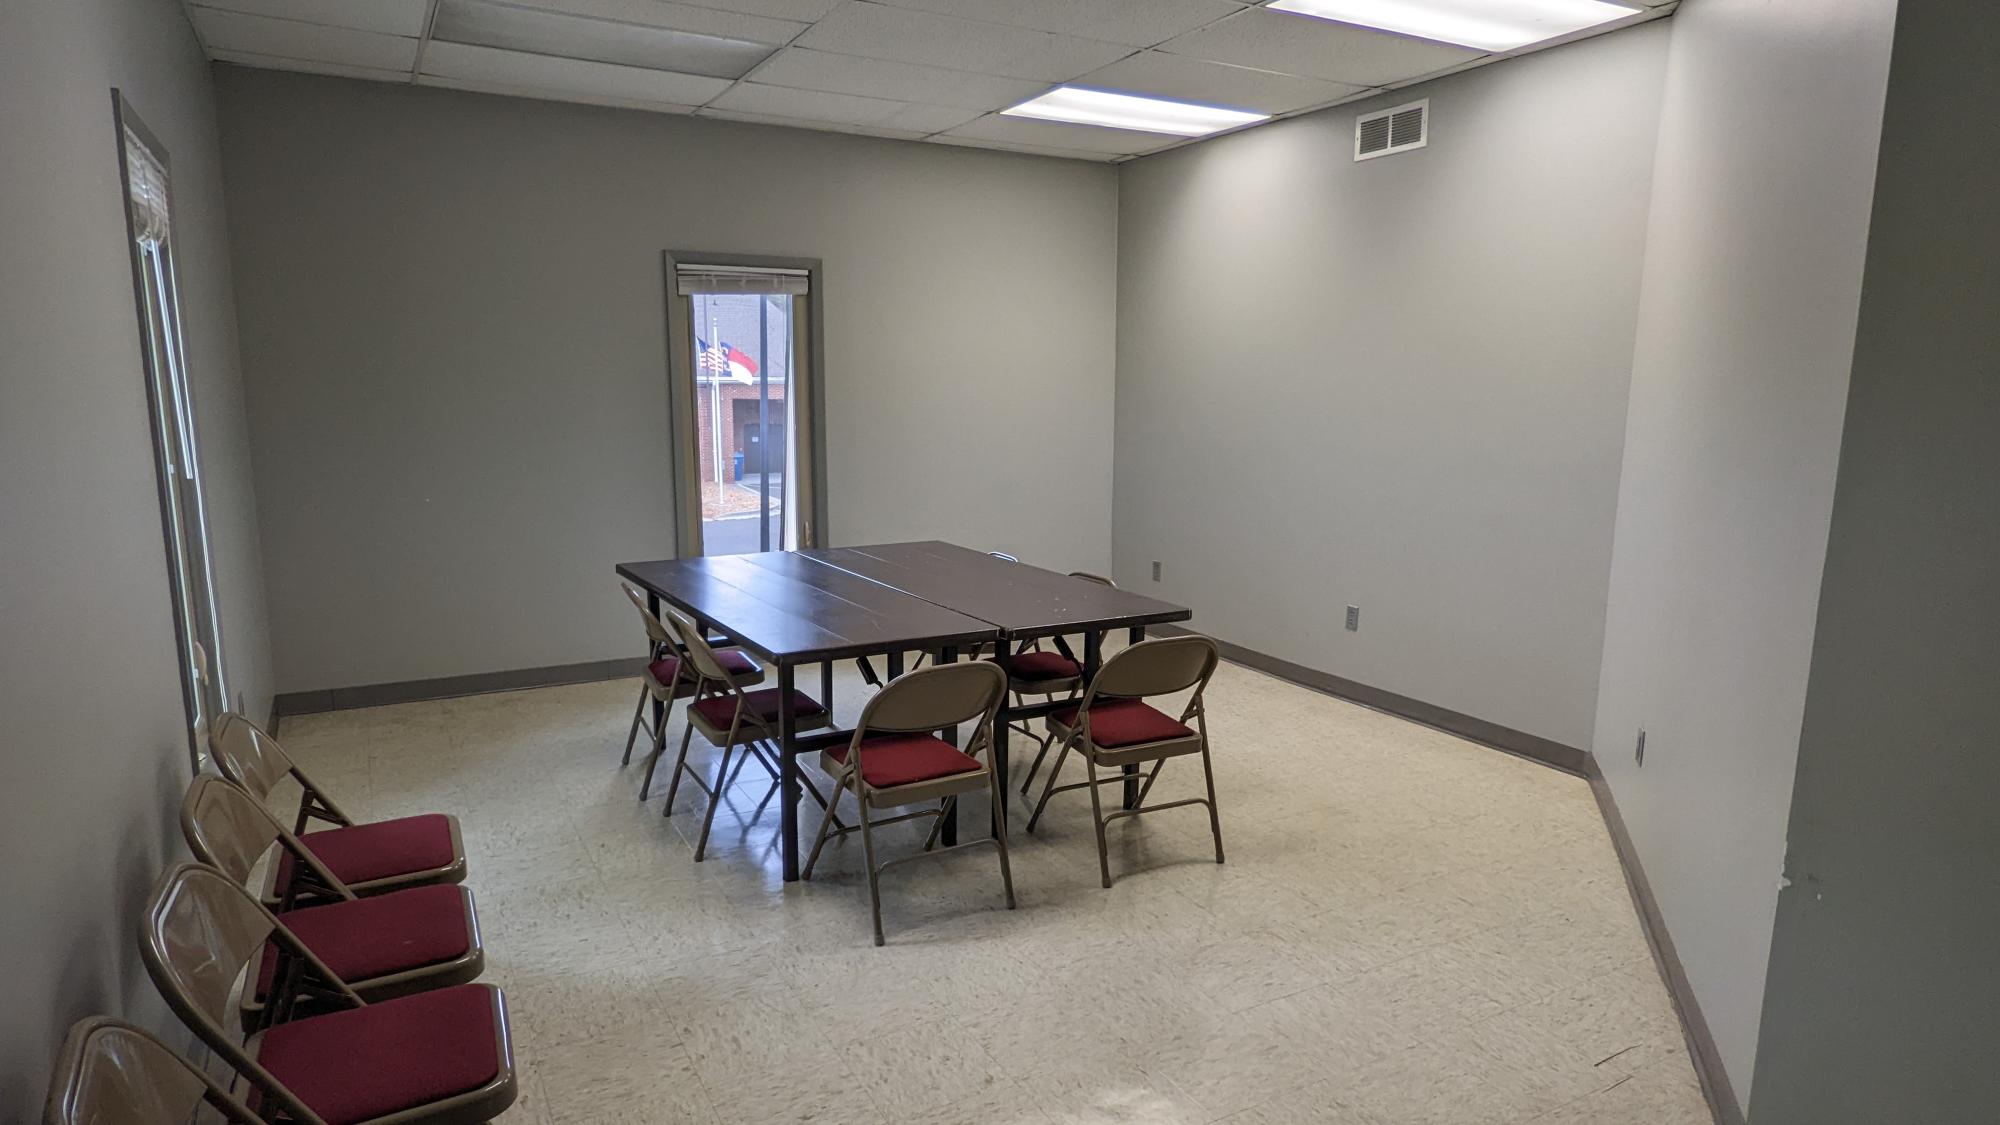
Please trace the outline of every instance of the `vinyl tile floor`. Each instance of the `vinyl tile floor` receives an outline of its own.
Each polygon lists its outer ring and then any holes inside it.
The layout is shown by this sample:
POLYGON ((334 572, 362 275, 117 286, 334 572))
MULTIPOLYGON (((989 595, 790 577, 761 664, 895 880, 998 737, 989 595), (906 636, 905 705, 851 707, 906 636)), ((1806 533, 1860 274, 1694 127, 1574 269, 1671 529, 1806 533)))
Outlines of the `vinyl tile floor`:
MULTIPOLYGON (((858 837, 831 844, 811 882, 782 883, 768 780, 752 764, 721 802, 705 863, 691 860, 704 802, 689 784, 664 818, 667 767, 641 802, 645 740, 620 768, 636 679, 288 718, 279 739, 349 811, 372 819, 435 809, 461 817, 491 980, 508 996, 523 1095, 503 1120, 520 1124, 778 1122, 1043 1125, 1062 1123, 1449 1125, 1697 1125, 1711 1120, 1593 798, 1585 781, 1226 663, 1209 687, 1208 708, 1227 862, 1218 866, 1199 805, 1115 822, 1109 830, 1115 886, 1100 888, 1086 793, 1058 794, 1032 837, 1017 803, 1010 837, 1019 909, 1004 908, 996 852, 975 848, 892 867, 883 878, 886 948, 873 947, 858 837)), ((1163 800, 1200 792, 1198 760, 1170 762, 1155 792, 1163 800)), ((847 665, 836 676, 836 717, 851 725, 869 691, 847 665)), ((884 857, 916 851, 924 830, 913 822, 878 836, 884 857)), ((966 839, 988 822, 984 803, 963 810, 966 839)), ((711 776, 716 755, 696 735, 694 761, 711 776)), ((810 841, 820 810, 806 800, 801 833, 810 841)), ((669 726, 669 756, 682 733, 678 708, 669 726)), ((1014 739, 1015 777, 1032 756, 1014 739)))

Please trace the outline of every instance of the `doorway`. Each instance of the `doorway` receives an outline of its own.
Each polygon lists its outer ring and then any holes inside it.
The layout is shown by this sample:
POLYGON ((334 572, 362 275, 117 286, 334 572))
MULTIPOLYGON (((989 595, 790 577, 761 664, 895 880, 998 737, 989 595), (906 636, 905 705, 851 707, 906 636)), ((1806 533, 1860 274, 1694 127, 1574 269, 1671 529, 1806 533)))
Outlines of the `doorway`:
POLYGON ((814 304, 816 263, 668 253, 670 370, 676 473, 678 555, 719 555, 793 549, 818 543, 821 474, 814 304))

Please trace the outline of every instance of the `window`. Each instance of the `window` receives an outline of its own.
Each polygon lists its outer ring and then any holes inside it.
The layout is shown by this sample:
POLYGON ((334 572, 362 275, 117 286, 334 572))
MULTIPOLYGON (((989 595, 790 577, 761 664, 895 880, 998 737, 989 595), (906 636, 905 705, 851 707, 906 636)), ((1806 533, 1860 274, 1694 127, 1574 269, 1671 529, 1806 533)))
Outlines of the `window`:
POLYGON ((173 249, 170 167, 166 152, 114 90, 114 106, 119 136, 142 359, 151 415, 173 615, 178 639, 191 754, 196 770, 202 763, 209 720, 227 707, 228 696, 192 390, 189 381, 173 249))

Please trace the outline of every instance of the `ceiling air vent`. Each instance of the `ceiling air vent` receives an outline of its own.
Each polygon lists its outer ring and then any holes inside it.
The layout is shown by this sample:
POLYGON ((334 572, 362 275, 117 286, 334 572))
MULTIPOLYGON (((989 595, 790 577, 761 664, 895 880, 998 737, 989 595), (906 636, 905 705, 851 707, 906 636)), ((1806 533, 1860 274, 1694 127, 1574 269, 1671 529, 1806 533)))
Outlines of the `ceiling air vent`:
POLYGON ((1428 99, 1356 117, 1355 157, 1357 161, 1425 147, 1428 134, 1428 99))

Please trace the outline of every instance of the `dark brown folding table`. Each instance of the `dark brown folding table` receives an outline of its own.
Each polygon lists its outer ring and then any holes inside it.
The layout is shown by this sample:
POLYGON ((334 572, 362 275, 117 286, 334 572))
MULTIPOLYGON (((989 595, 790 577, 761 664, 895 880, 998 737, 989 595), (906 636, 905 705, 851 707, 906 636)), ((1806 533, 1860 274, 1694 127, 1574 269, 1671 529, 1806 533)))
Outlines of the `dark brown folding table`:
MULTIPOLYGON (((1143 638, 1146 626, 1187 620, 1193 615, 1186 607, 944 542, 914 542, 803 551, 803 556, 864 577, 993 625, 1001 632, 1003 665, 1019 642, 1051 637, 1067 651, 1064 636, 1081 634, 1085 640, 1085 683, 1094 677, 1101 659, 1100 642, 1106 632, 1123 627, 1134 642, 1143 638)), ((1075 704, 1061 699, 1018 706, 1007 704, 995 731, 994 765, 1003 802, 1008 792, 1007 720, 1035 718, 1075 704)), ((1136 804, 1136 782, 1127 784, 1126 807, 1136 804)))
POLYGON ((791 698, 799 665, 822 664, 822 702, 831 709, 832 661, 917 650, 941 651, 949 658, 960 648, 999 640, 997 627, 886 585, 789 551, 618 564, 616 572, 647 593, 650 607, 657 613, 661 601, 671 604, 701 627, 756 655, 775 668, 779 700, 781 848, 784 880, 797 880, 799 864, 797 805, 801 795, 795 755, 848 737, 849 732, 820 732, 803 741, 796 732, 791 698))

